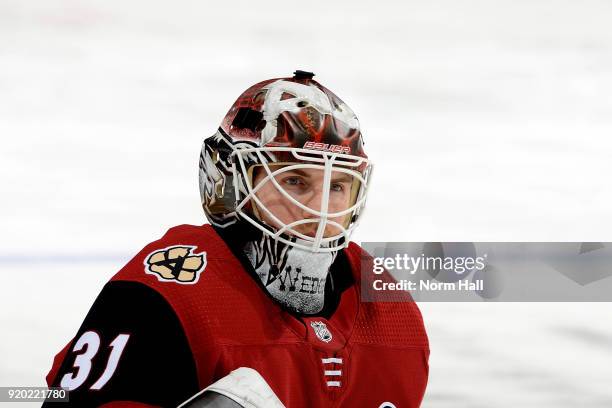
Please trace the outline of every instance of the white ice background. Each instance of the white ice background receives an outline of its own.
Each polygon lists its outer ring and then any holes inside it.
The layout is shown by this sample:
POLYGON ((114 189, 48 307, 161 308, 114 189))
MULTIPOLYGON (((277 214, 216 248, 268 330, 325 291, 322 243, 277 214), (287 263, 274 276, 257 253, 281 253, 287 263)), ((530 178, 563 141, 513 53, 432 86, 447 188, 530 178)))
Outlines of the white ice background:
MULTIPOLYGON (((366 217, 354 239, 360 241, 612 241, 612 1, 511 0, 347 1, 204 1, 0 0, 0 385, 41 386, 55 354, 73 336, 101 287, 135 252, 176 224, 203 224, 197 185, 197 159, 202 139, 212 134, 236 97, 251 84, 267 78, 290 75, 296 68, 315 71, 317 79, 342 97, 360 117, 368 153, 376 165, 366 217)), ((612 407, 612 305, 605 303, 483 303, 461 304, 421 303, 431 344, 430 379, 423 407, 612 407)))

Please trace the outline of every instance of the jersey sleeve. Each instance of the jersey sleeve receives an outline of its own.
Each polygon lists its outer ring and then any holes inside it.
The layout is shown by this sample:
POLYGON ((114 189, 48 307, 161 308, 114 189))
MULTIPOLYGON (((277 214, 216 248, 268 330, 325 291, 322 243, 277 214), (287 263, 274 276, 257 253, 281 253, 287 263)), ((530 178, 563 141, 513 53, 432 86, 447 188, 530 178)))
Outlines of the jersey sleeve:
POLYGON ((173 309, 160 293, 142 283, 127 281, 111 281, 102 290, 73 340, 57 357, 52 370, 47 379, 50 386, 69 388, 69 402, 58 403, 46 402, 42 407, 57 407, 113 406, 113 400, 124 406, 176 406, 199 391, 195 362, 181 323, 173 309))

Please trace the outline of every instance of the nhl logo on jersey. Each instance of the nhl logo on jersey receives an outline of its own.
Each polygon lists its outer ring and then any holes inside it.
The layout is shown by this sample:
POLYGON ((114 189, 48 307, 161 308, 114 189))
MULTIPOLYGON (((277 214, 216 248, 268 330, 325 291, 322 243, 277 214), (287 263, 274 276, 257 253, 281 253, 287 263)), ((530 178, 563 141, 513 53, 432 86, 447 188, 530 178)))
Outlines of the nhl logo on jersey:
POLYGON ((314 321, 310 323, 310 324, 314 331, 318 339, 326 343, 329 343, 332 339, 332 335, 331 333, 326 326, 326 324, 320 321, 314 321))
POLYGON ((206 267, 206 252, 198 253, 194 253, 196 246, 173 246, 158 250, 151 253, 144 260, 145 272, 156 276, 159 281, 172 281, 183 284, 193 284, 197 282, 200 274, 206 267))

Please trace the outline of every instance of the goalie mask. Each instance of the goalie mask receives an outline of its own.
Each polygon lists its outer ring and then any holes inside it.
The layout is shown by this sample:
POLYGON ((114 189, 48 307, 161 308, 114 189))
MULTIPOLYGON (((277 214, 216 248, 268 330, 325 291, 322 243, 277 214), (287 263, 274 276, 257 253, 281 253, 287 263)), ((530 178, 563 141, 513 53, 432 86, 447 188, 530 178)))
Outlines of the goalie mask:
POLYGON ((303 304, 297 308, 315 311, 312 300, 322 293, 329 268, 338 250, 348 245, 350 236, 357 225, 365 204, 371 167, 363 148, 363 143, 358 121, 352 110, 333 93, 312 79, 313 74, 297 70, 294 77, 268 80, 252 86, 241 95, 224 118, 217 132, 205 140, 200 155, 200 189, 202 205, 209 222, 218 227, 238 226, 257 231, 256 237, 244 249, 260 278, 273 296, 285 304, 303 304), (287 282, 283 277, 288 273, 309 276, 317 281, 319 286, 309 288, 311 295, 303 296, 287 288, 287 282))

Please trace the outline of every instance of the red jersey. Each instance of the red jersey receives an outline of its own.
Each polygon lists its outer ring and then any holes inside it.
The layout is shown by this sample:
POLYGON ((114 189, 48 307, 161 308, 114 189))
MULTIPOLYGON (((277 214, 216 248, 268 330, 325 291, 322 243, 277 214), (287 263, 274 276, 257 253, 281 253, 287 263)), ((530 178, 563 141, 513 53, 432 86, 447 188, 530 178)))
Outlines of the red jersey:
MULTIPOLYGON (((408 294, 405 302, 360 302, 361 264, 369 256, 353 241, 344 251, 349 266, 344 273, 353 275, 355 283, 342 292, 337 308, 330 317, 299 317, 287 311, 266 293, 210 225, 197 226, 181 225, 171 229, 159 240, 148 245, 112 278, 111 283, 144 287, 172 310, 176 320, 176 333, 167 338, 182 337, 188 349, 186 360, 192 359, 192 369, 159 374, 171 377, 177 391, 183 382, 196 384, 184 387, 182 393, 190 393, 195 388, 202 389, 239 367, 249 367, 258 371, 286 407, 418 407, 422 401, 428 378, 429 344, 420 311, 408 294)), ((129 395, 129 382, 139 371, 154 370, 148 367, 134 367, 129 377, 120 374, 133 363, 122 363, 137 346, 128 324, 116 332, 104 337, 114 318, 103 319, 104 330, 97 327, 93 317, 78 333, 98 333, 101 342, 110 344, 110 356, 101 358, 96 375, 82 381, 74 391, 86 402, 88 393, 108 393, 97 403, 114 401, 113 389, 123 390, 115 398, 160 406, 167 403, 129 395), (108 367, 114 364, 115 368, 111 374, 108 367)), ((69 355, 83 353, 84 346, 78 347, 79 334, 58 357, 48 377, 49 385, 73 384, 84 363, 69 355)), ((168 336, 169 329, 157 334, 151 329, 138 340, 142 346, 163 353, 170 353, 156 336, 168 336)), ((123 309, 142 308, 138 313, 147 313, 146 300, 131 305, 127 299, 123 309)), ((157 352, 149 356, 150 367, 154 367, 157 352)), ((175 401, 186 400, 191 395, 177 395, 175 401)), ((115 299, 127 296, 115 295, 115 299)))

